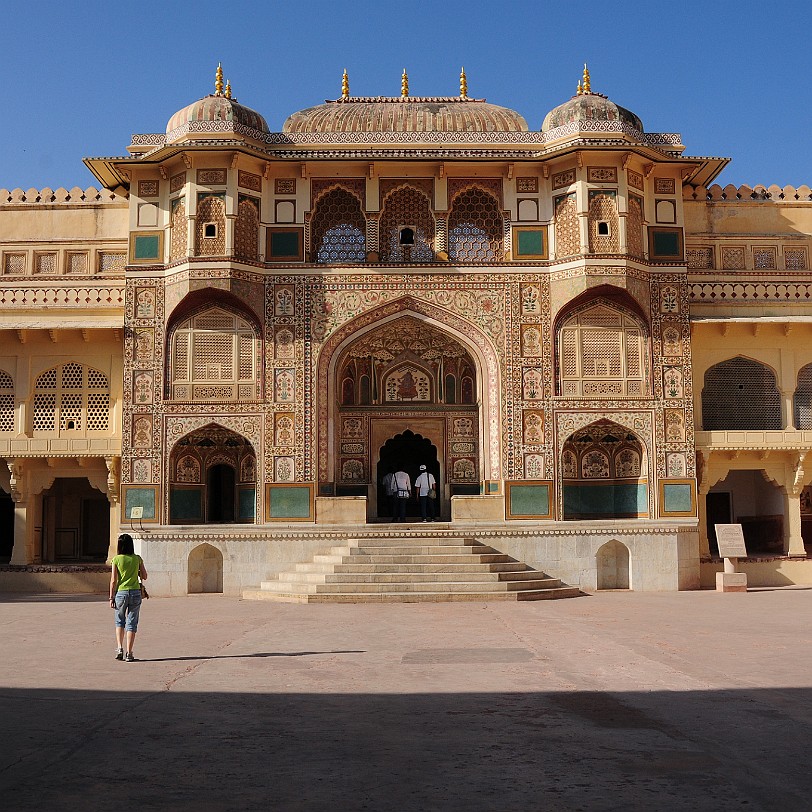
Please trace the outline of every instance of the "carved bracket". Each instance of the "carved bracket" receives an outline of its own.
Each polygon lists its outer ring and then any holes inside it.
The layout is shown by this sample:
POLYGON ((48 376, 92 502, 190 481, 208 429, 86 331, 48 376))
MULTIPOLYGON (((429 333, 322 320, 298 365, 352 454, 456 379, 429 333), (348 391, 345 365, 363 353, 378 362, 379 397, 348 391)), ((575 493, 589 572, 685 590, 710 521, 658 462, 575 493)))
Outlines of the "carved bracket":
POLYGON ((111 504, 115 504, 119 501, 120 469, 120 457, 114 456, 105 456, 105 463, 108 471, 107 482, 107 497, 111 504))

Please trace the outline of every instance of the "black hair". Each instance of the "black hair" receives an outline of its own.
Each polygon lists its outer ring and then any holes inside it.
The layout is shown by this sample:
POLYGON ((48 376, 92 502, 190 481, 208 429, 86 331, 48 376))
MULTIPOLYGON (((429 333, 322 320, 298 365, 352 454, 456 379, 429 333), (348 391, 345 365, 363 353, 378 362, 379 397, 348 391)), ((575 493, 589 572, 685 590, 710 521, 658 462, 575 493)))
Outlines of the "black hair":
POLYGON ((134 544, 132 536, 129 534, 125 533, 118 536, 117 553, 120 555, 134 555, 134 544))

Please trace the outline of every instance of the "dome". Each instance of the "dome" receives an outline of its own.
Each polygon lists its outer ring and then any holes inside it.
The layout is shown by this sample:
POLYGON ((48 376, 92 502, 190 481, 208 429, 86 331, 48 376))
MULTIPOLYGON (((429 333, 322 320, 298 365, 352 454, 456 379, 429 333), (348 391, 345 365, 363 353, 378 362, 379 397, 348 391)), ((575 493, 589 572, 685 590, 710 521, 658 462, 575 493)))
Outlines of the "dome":
POLYGON ((484 133, 529 131, 527 123, 519 113, 504 107, 488 103, 483 99, 470 99, 466 97, 348 97, 299 111, 289 116, 282 127, 285 134, 344 133, 432 133, 437 132, 484 133))
POLYGON ((176 140, 191 132, 212 132, 233 131, 250 136, 261 137, 269 132, 268 126, 262 115, 224 95, 214 94, 205 97, 185 107, 174 114, 167 123, 166 132, 168 141, 176 140))
MULTIPOLYGON (((580 122, 617 122, 641 133, 644 131, 642 122, 634 113, 616 104, 601 94, 589 92, 579 92, 579 94, 555 108, 546 115, 541 128, 542 132, 546 133, 559 127, 580 122)), ((600 123, 597 128, 593 126, 584 128, 591 130, 600 129, 600 123)))

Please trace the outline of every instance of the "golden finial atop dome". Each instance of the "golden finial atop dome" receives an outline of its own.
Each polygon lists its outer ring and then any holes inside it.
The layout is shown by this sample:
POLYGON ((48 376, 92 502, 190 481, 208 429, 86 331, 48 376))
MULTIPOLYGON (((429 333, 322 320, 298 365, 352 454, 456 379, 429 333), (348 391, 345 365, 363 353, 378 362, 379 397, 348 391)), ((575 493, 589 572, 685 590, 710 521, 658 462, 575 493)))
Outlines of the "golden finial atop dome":
POLYGON ((226 81, 225 92, 225 97, 229 99, 233 98, 232 97, 232 90, 229 79, 226 81))
POLYGON ((343 72, 342 83, 342 99, 348 99, 350 94, 348 74, 346 67, 343 72))
POLYGON ((591 86, 590 75, 589 70, 586 63, 584 63, 583 80, 583 94, 591 94, 591 86))
POLYGON ((401 97, 405 98, 409 96, 409 86, 407 73, 405 67, 401 79, 401 97))
POLYGON ((464 68, 462 66, 460 76, 460 98, 467 98, 468 93, 467 77, 464 68))
POLYGON ((223 94, 223 73, 222 68, 219 62, 216 70, 215 89, 215 95, 219 96, 223 94))
POLYGON ((578 81, 576 95, 580 96, 583 93, 581 84, 580 80, 578 81))

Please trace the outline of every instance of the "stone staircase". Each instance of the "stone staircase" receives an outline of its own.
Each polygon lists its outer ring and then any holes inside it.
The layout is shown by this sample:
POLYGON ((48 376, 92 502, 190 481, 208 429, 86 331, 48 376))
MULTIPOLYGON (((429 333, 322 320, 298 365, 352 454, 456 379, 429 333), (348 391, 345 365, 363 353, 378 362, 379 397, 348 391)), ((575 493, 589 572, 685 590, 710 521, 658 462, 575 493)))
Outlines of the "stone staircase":
POLYGON ((396 534, 386 532, 347 539, 346 545, 333 547, 327 554, 314 555, 312 562, 297 564, 293 571, 282 572, 273 580, 263 581, 259 589, 252 588, 242 591, 245 599, 314 603, 490 601, 499 600, 537 600, 574 597, 582 593, 578 588, 569 586, 470 538, 454 534, 412 532, 396 534))

